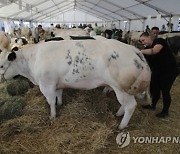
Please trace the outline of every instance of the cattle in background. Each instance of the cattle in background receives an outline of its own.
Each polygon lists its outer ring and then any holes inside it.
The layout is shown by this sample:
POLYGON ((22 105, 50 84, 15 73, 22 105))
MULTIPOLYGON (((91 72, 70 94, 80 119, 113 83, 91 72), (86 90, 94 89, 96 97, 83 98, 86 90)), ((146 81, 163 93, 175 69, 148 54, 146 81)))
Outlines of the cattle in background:
POLYGON ((179 36, 167 37, 166 40, 170 48, 170 49, 174 55, 176 59, 176 61, 179 67, 180 65, 180 34, 179 36))
POLYGON ((1 81, 11 78, 19 74, 31 80, 35 84, 39 86, 40 90, 46 98, 50 106, 50 117, 53 118, 56 116, 56 110, 55 106, 56 102, 60 105, 62 104, 62 95, 63 89, 68 88, 82 89, 87 90, 96 88, 100 86, 110 86, 114 91, 118 100, 121 105, 116 115, 120 116, 124 115, 118 129, 124 129, 127 125, 134 111, 137 104, 134 95, 142 92, 146 89, 150 82, 151 74, 149 67, 142 53, 135 47, 113 40, 103 39, 105 40, 63 40, 59 42, 43 42, 35 45, 27 46, 16 52, 11 52, 3 51, 0 55, 0 69, 1 81))
POLYGON ((6 32, 0 31, 0 47, 2 47, 8 49, 10 45, 11 40, 10 39, 8 35, 9 34, 4 33, 6 32))
POLYGON ((31 29, 28 27, 23 27, 21 28, 11 28, 10 32, 8 32, 10 37, 13 38, 19 38, 24 37, 29 41, 31 39, 32 33, 31 29))
POLYGON ((167 37, 166 39, 169 46, 174 54, 177 55, 178 53, 179 51, 180 53, 180 34, 179 36, 167 37))
POLYGON ((69 40, 70 38, 70 36, 89 36, 89 34, 85 33, 87 32, 79 28, 65 29, 59 29, 55 28, 54 31, 55 38, 56 37, 61 37, 66 40, 69 40))
POLYGON ((139 41, 140 35, 144 32, 137 32, 133 31, 129 33, 130 37, 129 35, 130 38, 130 42, 128 43, 134 46, 138 45, 136 44, 140 42, 139 41))
POLYGON ((21 32, 20 28, 11 28, 9 32, 8 30, 8 33, 11 39, 12 38, 16 38, 21 37, 20 34, 21 36, 21 32))
POLYGON ((115 39, 119 41, 123 42, 122 35, 123 35, 123 31, 121 29, 117 29, 116 28, 115 32, 114 36, 115 34, 115 39))
POLYGON ((108 39, 115 39, 122 42, 122 30, 120 29, 111 29, 113 30, 109 29, 107 29, 103 32, 102 30, 102 33, 105 33, 103 35, 108 39))
POLYGON ((26 38, 20 37, 22 38, 19 38, 15 39, 15 43, 19 43, 20 45, 24 45, 28 44, 28 42, 26 38))
POLYGON ((34 43, 38 43, 40 41, 47 39, 51 37, 51 33, 50 28, 43 28, 42 25, 38 25, 38 27, 34 28, 32 32, 32 38, 34 43))
POLYGON ((164 33, 160 32, 158 36, 160 38, 161 38, 165 39, 169 37, 180 36, 180 32, 174 31, 172 32, 168 33, 170 32, 162 32, 164 33))
POLYGON ((106 29, 104 32, 105 38, 110 39, 112 38, 113 31, 109 29, 106 29))
POLYGON ((32 35, 32 30, 28 27, 23 27, 19 30, 21 30, 20 33, 21 31, 20 35, 21 39, 23 37, 25 37, 25 39, 30 40, 32 35))
POLYGON ((13 38, 11 39, 10 48, 12 50, 16 47, 19 49, 23 47, 23 46, 28 44, 28 40, 27 39, 22 37, 23 38, 13 38))

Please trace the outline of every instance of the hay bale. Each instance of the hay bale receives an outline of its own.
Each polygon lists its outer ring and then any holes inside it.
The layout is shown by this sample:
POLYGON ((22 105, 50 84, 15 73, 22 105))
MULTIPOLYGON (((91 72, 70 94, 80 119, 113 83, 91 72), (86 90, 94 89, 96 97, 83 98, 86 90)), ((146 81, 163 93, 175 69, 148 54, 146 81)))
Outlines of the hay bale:
POLYGON ((11 80, 13 81, 9 81, 11 82, 7 84, 7 90, 8 94, 12 96, 21 95, 25 93, 29 90, 30 86, 29 82, 26 80, 11 80))
POLYGON ((5 119, 9 119, 13 118, 22 114, 22 111, 23 109, 26 105, 26 103, 24 99, 19 99, 15 97, 12 97, 7 99, 1 100, 0 101, 0 121, 4 120, 5 119))

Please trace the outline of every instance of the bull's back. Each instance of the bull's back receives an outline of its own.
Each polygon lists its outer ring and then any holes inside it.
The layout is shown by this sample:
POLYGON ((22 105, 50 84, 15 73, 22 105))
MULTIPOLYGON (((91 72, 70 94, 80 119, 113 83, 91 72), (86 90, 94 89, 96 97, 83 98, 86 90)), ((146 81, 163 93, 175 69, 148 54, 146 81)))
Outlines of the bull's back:
MULTIPOLYGON (((78 81, 85 80, 85 77, 89 79, 97 78, 99 83, 112 84, 119 86, 121 89, 125 89, 127 91, 132 88, 131 86, 133 85, 142 71, 142 67, 145 67, 146 63, 136 54, 140 54, 140 51, 131 46, 124 44, 114 40, 110 41, 111 40, 82 40, 84 41, 79 40, 75 41, 71 40, 65 40, 58 42, 49 42, 40 44, 38 49, 37 58, 39 71, 46 69, 45 72, 47 74, 56 73, 61 76, 64 75, 68 79, 72 79, 73 82, 78 81), (40 60, 42 62, 39 64, 40 60)), ((141 90, 147 86, 142 86, 141 90)), ((143 81, 142 77, 139 82, 143 81)), ((136 86, 136 89, 140 85, 136 86)))

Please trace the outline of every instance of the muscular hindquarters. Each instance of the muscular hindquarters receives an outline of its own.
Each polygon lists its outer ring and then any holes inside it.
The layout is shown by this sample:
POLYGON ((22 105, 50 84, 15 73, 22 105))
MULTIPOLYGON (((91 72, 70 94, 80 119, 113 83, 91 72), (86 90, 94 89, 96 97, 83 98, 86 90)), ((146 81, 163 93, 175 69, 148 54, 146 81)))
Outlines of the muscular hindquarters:
MULTIPOLYGON (((141 69, 137 69, 135 65, 133 64, 129 64, 132 62, 126 62, 126 64, 124 64, 121 66, 118 65, 118 63, 111 63, 108 68, 109 73, 114 81, 115 81, 116 85, 113 85, 129 93, 130 94, 136 94, 141 92, 144 91, 149 84, 149 74, 146 75, 147 72, 149 72, 145 70, 146 68, 141 69)), ((142 64, 143 66, 146 64, 142 64)))

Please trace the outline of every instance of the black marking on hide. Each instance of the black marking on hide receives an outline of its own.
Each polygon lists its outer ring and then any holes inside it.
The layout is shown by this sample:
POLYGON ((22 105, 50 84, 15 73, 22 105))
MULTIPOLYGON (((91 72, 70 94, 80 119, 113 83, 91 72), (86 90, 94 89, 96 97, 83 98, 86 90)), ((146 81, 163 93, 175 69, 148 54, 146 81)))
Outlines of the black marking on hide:
POLYGON ((134 59, 134 63, 137 68, 139 69, 143 69, 143 68, 140 62, 136 59, 134 59))
POLYGON ((85 76, 87 75, 83 75, 79 77, 82 79, 87 77, 85 76))
POLYGON ((72 63, 72 57, 70 55, 70 48, 67 52, 67 54, 66 58, 68 61, 67 60, 68 65, 71 65, 72 63))
POLYGON ((78 68, 73 68, 73 70, 72 74, 78 74, 79 72, 78 68))
POLYGON ((87 77, 81 74, 81 73, 87 70, 93 70, 94 68, 92 64, 92 59, 86 54, 86 50, 83 45, 83 43, 79 41, 80 42, 76 42, 76 46, 77 46, 79 51, 77 51, 77 55, 75 57, 71 57, 70 55, 70 51, 68 51, 68 54, 66 58, 69 59, 69 63, 73 66, 72 70, 72 74, 79 74, 82 78, 87 77))
POLYGON ((15 52, 11 52, 8 56, 8 61, 14 61, 16 58, 16 53, 15 52))
POLYGON ((113 52, 108 59, 110 62, 111 60, 112 59, 117 60, 115 59, 119 58, 119 54, 115 51, 113 51, 113 52))
POLYGON ((75 58, 75 62, 78 63, 79 63, 80 59, 79 56, 76 56, 75 58))
POLYGON ((77 74, 81 73, 82 69, 84 71, 89 70, 93 70, 94 68, 92 65, 92 61, 90 57, 89 57, 84 53, 78 52, 78 55, 76 56, 75 57, 73 61, 72 60, 73 65, 73 69, 72 74, 77 74))
POLYGON ((142 53, 136 53, 137 56, 144 62, 145 62, 145 60, 142 53))

